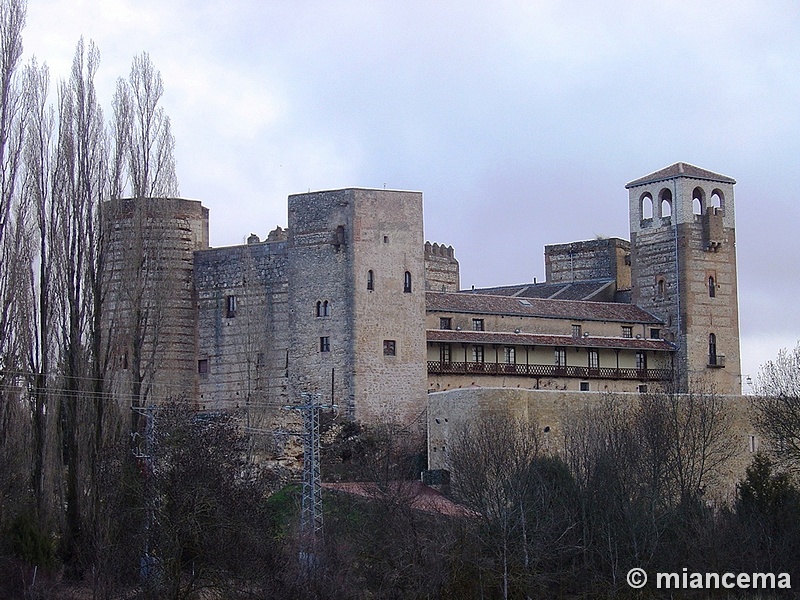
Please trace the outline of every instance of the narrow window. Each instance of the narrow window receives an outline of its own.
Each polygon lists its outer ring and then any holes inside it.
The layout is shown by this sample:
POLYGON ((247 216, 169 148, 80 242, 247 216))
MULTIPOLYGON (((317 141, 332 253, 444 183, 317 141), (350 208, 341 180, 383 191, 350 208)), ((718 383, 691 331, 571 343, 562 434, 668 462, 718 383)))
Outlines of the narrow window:
POLYGON ((581 325, 572 324, 572 336, 577 338, 581 336, 581 325))
POLYGON ((473 319, 473 330, 476 331, 483 331, 485 330, 485 326, 484 319, 473 319))
POLYGON ((198 362, 198 374, 204 376, 208 374, 209 370, 208 359, 199 359, 198 362))
POLYGON ((504 360, 506 364, 516 364, 515 353, 515 346, 505 346, 504 349, 504 360))
POLYGON ((330 340, 329 336, 324 336, 319 338, 319 346, 320 352, 330 352, 330 340))
POLYGON ((452 328, 452 319, 449 317, 440 317, 440 326, 439 328, 443 330, 451 330, 452 328))
POLYGON ((411 276, 410 272, 406 271, 404 275, 404 293, 411 293, 412 291, 412 287, 411 276))
POLYGON ((647 359, 646 352, 641 351, 637 351, 635 359, 636 359, 636 370, 645 370, 647 367, 647 359))
POLYGON ((330 315, 330 304, 327 300, 322 303, 322 316, 325 317, 329 317, 330 315))
POLYGON ((660 216, 663 218, 667 218, 671 216, 672 208, 672 192, 666 188, 661 191, 659 195, 660 205, 660 216))
POLYGON ((625 338, 632 338, 632 326, 622 326, 622 337, 625 338))
POLYGON ((396 356, 396 340, 383 340, 383 352, 384 356, 396 356))
POLYGON ((451 349, 449 344, 440 344, 440 362, 446 364, 450 363, 451 352, 450 351, 451 349))
POLYGON ((583 381, 579 383, 580 388, 579 386, 580 391, 590 391, 590 385, 588 381, 583 381))
POLYGON ((723 208, 723 196, 721 190, 715 189, 712 193, 710 200, 710 206, 715 208, 715 209, 719 210, 723 208))
POLYGON ((321 317, 322 315, 322 305, 321 301, 317 301, 316 304, 316 317, 321 317))
POLYGON ((714 298, 716 293, 715 289, 716 285, 715 280, 713 276, 709 276, 708 281, 708 289, 709 297, 714 298))
POLYGON ((482 345, 472 346, 472 352, 473 362, 478 363, 484 363, 484 348, 482 345))
POLYGON ((662 299, 666 298, 665 297, 665 281, 663 278, 659 278, 657 282, 657 298, 662 299))
POLYGON ((717 365, 717 354, 716 337, 714 333, 709 333, 709 343, 708 347, 709 357, 709 365, 717 365))
POLYGON ((594 349, 588 349, 588 365, 589 369, 594 370, 599 369, 599 355, 598 350, 594 349))
POLYGON ((692 197, 693 209, 693 214, 697 215, 701 215, 704 213, 705 205, 705 195, 701 187, 696 187, 693 191, 692 197))
POLYGON ((121 368, 124 370, 128 370, 129 366, 128 365, 128 352, 129 351, 125 350, 121 358, 121 368))
POLYGON ((652 219, 653 215, 653 201, 652 197, 648 192, 641 197, 641 204, 640 208, 641 212, 641 220, 647 220, 652 219))
POLYGON ((235 295, 227 295, 226 298, 226 318, 233 318, 236 316, 236 312, 237 304, 235 295))
POLYGON ((758 446, 757 439, 756 435, 751 434, 750 436, 749 434, 749 449, 750 453, 754 453, 758 450, 758 446))
POLYGON ((373 291, 374 289, 374 272, 370 269, 367 274, 367 290, 369 291, 373 291))
POLYGON ((558 367, 566 367, 566 348, 555 348, 554 353, 555 365, 558 367))

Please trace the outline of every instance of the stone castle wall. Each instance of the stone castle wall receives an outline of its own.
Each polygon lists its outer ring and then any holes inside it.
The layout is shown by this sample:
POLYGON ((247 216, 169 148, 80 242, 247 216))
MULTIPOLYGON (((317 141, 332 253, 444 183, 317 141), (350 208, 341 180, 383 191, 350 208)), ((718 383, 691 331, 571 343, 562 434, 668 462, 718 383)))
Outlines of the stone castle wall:
POLYGON ((460 275, 459 264, 454 255, 454 250, 452 246, 446 246, 435 243, 426 242, 424 246, 425 276, 426 290, 449 292, 456 292, 460 290, 460 275))
MULTIPOLYGON (((581 392, 492 388, 468 388, 428 394, 428 448, 430 469, 448 469, 447 451, 466 424, 477 421, 485 414, 504 414, 521 419, 536 430, 543 451, 559 455, 563 453, 566 432, 571 421, 586 417, 588 411, 602 409, 606 402, 620 402, 631 405, 640 398, 640 394, 581 392)), ((753 423, 752 398, 744 396, 723 396, 724 405, 730 420, 729 434, 734 456, 724 467, 719 487, 712 491, 712 497, 730 499, 735 496, 737 482, 742 478, 753 457, 753 451, 758 449, 756 431, 753 423)))
POLYGON ((156 402, 172 399, 194 400, 197 396, 196 366, 197 354, 197 312, 193 283, 193 251, 208 247, 208 210, 198 201, 173 198, 150 198, 146 199, 118 199, 107 201, 103 207, 109 239, 109 249, 106 270, 108 286, 105 330, 114 332, 115 338, 110 341, 114 392, 123 404, 133 402, 134 381, 141 378, 142 394, 137 403, 156 402))
POLYGON ((213 409, 270 405, 279 408, 289 403, 286 358, 288 347, 288 287, 286 242, 262 242, 238 246, 200 251, 194 254, 194 281, 198 305, 198 362, 207 361, 198 369, 200 404, 213 409))
POLYGON ((630 267, 628 258, 630 254, 630 242, 617 238, 602 238, 600 239, 545 246, 545 265, 546 279, 548 283, 569 282, 605 279, 613 279, 617 281, 617 289, 630 289, 630 267))

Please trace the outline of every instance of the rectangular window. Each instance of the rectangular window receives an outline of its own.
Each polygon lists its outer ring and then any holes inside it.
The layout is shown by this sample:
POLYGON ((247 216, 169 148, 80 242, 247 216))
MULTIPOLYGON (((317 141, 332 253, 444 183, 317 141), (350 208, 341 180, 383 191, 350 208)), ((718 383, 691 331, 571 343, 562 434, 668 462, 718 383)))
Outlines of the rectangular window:
POLYGON ((449 364, 451 359, 451 349, 449 344, 440 344, 440 362, 442 363, 449 364))
POLYGON ((208 359, 201 359, 199 360, 198 361, 198 374, 202 375, 206 375, 210 372, 209 371, 208 359))
POLYGON ((504 362, 507 364, 516 364, 515 351, 515 346, 505 346, 504 349, 504 362))
POLYGON ((641 351, 636 351, 636 369, 641 370, 645 370, 647 367, 647 357, 645 352, 641 351))
POLYGON ((758 448, 757 438, 756 435, 749 435, 749 449, 750 453, 754 453, 757 452, 758 448))
POLYGON ((642 384, 638 385, 637 389, 639 393, 647 393, 648 389, 648 388, 647 384, 642 384))
POLYGON ((591 349, 587 351, 588 357, 588 365, 589 369, 599 369, 599 355, 598 350, 591 349))
POLYGON ((632 338, 632 326, 622 326, 622 337, 625 338, 632 338))
POLYGON ((588 381, 581 381, 579 385, 579 390, 582 391, 590 391, 590 385, 588 381))
POLYGON ((558 367, 566 367, 566 348, 555 348, 554 354, 555 364, 558 367))
POLYGON ((445 330, 451 330, 452 328, 452 319, 449 317, 440 317, 440 329, 445 330))
POLYGON ((650 338, 653 339, 660 339, 661 335, 660 329, 658 328, 651 328, 650 331, 650 338))
POLYGON ((472 354, 473 362, 478 363, 484 363, 484 348, 482 345, 472 346, 472 354))
POLYGON ((474 320, 473 318, 473 330, 476 331, 483 331, 485 330, 484 325, 484 319, 479 319, 475 318, 474 320))
POLYGON ((319 346, 320 352, 330 352, 330 340, 329 336, 324 336, 319 338, 319 346))
POLYGON ((572 336, 575 337, 580 337, 581 335, 581 325, 573 324, 572 327, 572 336))
POLYGON ((383 352, 384 356, 396 356, 396 340, 383 340, 383 352))
POLYGON ((226 318, 234 318, 236 314, 236 310, 237 300, 235 295, 227 295, 226 298, 226 318))

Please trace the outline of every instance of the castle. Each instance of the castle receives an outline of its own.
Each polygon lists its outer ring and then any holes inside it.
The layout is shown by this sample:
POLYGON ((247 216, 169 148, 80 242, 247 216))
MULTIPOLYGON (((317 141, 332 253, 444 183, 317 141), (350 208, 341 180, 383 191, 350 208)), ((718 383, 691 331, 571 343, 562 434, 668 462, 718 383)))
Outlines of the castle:
POLYGON ((551 401, 597 391, 640 393, 669 381, 683 391, 699 385, 733 396, 741 393, 733 179, 684 163, 678 163, 629 183, 630 242, 612 237, 545 247, 546 281, 482 289, 459 290, 459 267, 452 247, 424 242, 422 193, 356 188, 291 195, 288 199, 288 229, 276 228, 264 241, 254 234, 241 246, 209 248, 208 211, 199 201, 180 199, 111 200, 106 211, 111 235, 110 274, 117 293, 110 318, 122 323, 111 341, 117 393, 122 396, 150 393, 151 401, 180 396, 208 409, 252 407, 272 411, 267 427, 274 427, 281 419, 276 409, 299 402, 303 393, 317 394, 321 402, 336 405, 343 418, 369 423, 390 421, 429 429, 430 444, 437 445, 431 414, 443 415, 443 403, 433 412, 429 405, 447 391, 491 390, 528 391, 551 401))

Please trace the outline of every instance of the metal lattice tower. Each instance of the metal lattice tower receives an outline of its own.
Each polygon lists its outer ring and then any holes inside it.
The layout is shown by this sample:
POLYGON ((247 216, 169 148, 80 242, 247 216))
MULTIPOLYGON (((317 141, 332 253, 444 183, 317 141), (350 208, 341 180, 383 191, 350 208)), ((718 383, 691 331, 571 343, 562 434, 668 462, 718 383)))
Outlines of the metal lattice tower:
POLYGON ((318 403, 319 394, 305 394, 301 394, 305 402, 299 409, 303 413, 304 429, 303 441, 304 445, 303 478, 301 513, 301 535, 315 544, 318 537, 322 536, 323 524, 320 459, 319 430, 319 412, 321 407, 318 403))
POLYGON ((304 451, 303 466, 303 483, 301 505, 300 538, 300 563, 309 571, 315 568, 318 560, 317 547, 323 536, 323 516, 320 459, 320 410, 325 409, 334 409, 333 405, 319 405, 320 394, 302 393, 303 404, 286 407, 301 412, 303 416, 304 430, 302 434, 304 451))

